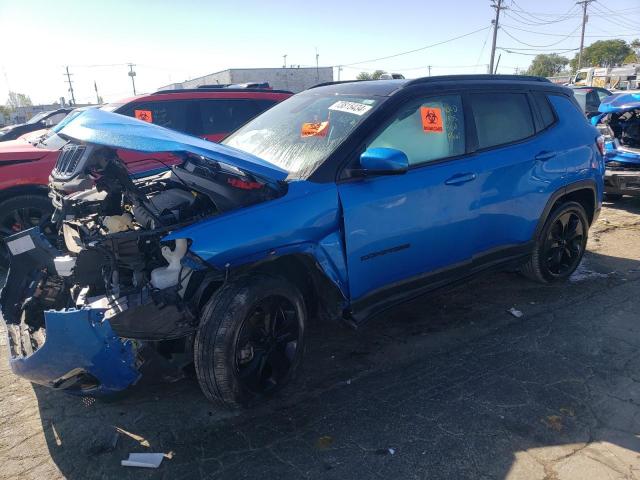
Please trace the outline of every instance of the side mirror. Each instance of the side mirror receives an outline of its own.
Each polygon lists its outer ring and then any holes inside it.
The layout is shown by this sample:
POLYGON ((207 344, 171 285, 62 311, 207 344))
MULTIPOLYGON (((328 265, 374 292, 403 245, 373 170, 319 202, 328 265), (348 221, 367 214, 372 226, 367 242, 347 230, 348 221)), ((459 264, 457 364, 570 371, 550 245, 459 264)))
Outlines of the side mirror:
POLYGON ((365 175, 395 175, 407 173, 409 166, 408 158, 405 153, 399 150, 391 148, 370 148, 361 154, 360 159, 361 173, 365 175))

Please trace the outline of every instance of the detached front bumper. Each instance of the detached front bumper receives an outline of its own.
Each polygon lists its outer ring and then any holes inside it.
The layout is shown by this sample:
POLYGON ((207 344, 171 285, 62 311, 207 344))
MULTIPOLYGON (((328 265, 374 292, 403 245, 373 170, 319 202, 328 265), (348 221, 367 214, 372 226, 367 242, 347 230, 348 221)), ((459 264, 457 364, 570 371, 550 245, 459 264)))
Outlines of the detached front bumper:
POLYGON ((103 319, 103 310, 84 308, 45 312, 46 341, 36 350, 31 353, 31 339, 27 331, 20 331, 19 325, 8 324, 10 359, 10 366, 14 373, 35 383, 77 394, 98 395, 118 392, 135 383, 142 376, 136 367, 136 355, 131 341, 121 339, 115 335, 108 321, 103 319))
POLYGON ((640 196, 640 167, 636 170, 616 170, 606 169, 604 179, 605 193, 610 194, 629 195, 640 196))

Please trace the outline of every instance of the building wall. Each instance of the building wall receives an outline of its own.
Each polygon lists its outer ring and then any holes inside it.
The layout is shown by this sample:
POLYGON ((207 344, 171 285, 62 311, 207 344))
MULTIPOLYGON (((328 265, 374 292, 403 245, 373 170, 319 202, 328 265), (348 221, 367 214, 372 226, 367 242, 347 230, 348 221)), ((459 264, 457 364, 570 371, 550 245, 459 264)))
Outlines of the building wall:
POLYGON ((186 88, 196 88, 202 85, 241 83, 268 82, 272 88, 292 91, 296 93, 306 89, 316 84, 333 81, 333 67, 321 67, 317 69, 313 68, 269 68, 231 69, 215 73, 194 79, 161 87, 159 90, 186 88))

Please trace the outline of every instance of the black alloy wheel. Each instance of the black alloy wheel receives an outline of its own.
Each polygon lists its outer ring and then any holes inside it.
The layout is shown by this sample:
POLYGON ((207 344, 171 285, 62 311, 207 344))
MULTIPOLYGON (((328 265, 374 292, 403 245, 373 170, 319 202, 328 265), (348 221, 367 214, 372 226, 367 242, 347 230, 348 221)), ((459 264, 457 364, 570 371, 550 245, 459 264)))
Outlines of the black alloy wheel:
POLYGON ((246 389, 259 395, 267 395, 272 391, 277 389, 288 378, 298 350, 299 326, 299 321, 295 307, 287 298, 276 296, 272 296, 264 299, 254 306, 253 310, 242 323, 236 344, 235 369, 239 379, 246 389))
POLYGON ((584 207, 579 203, 571 201, 556 206, 547 218, 536 239, 531 256, 526 264, 522 268, 522 273, 531 279, 543 283, 549 283, 564 280, 570 277, 580 263, 585 252, 587 242, 589 223, 584 207))
POLYGON ((194 341, 194 364, 198 381, 205 396, 216 403, 229 407, 247 407, 267 399, 291 382, 300 366, 304 353, 307 316, 305 301, 298 287, 284 277, 258 272, 250 272, 229 281, 219 288, 203 308, 201 314, 201 321, 194 341))
POLYGON ((564 276, 569 272, 573 272, 577 267, 583 255, 583 247, 585 236, 585 227, 577 213, 572 211, 568 211, 559 216, 552 225, 548 232, 545 244, 545 258, 547 269, 552 275, 559 276, 564 276))

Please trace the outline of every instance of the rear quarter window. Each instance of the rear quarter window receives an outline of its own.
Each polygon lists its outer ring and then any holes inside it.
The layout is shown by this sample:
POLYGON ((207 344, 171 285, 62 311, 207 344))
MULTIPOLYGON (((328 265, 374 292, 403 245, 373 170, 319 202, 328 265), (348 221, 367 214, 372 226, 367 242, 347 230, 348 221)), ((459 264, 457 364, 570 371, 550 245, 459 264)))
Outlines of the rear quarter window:
POLYGON ((555 115, 546 94, 542 92, 534 92, 533 95, 539 111, 541 124, 539 130, 544 130, 554 124, 556 120, 555 115))
POLYGON ((484 149, 512 143, 533 136, 535 131, 531 109, 526 93, 484 93, 470 95, 470 102, 475 124, 479 149, 484 149))

